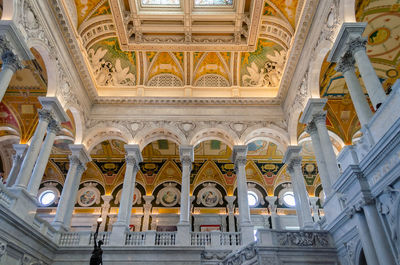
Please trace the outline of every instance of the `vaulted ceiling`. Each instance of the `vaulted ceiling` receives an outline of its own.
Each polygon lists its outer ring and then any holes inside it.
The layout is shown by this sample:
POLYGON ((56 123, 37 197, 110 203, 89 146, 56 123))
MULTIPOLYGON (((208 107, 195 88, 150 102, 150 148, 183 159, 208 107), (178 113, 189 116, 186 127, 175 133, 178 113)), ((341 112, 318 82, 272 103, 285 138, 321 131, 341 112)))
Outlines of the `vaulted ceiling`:
POLYGON ((192 0, 127 0, 123 1, 109 0, 77 0, 64 1, 71 24, 75 31, 97 92, 99 96, 121 96, 178 97, 188 96, 195 97, 276 97, 278 92, 298 20, 303 1, 293 0, 282 1, 278 0, 192 0))

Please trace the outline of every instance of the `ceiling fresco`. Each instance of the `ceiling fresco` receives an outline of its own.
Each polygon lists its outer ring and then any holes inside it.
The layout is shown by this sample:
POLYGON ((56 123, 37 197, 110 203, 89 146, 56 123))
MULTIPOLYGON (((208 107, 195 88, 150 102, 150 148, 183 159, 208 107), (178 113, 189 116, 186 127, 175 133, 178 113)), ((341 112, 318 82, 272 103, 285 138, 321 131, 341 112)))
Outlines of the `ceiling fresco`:
MULTIPOLYGON (((74 0, 76 12, 68 11, 72 21, 76 21, 74 30, 85 48, 84 54, 94 83, 100 96, 137 96, 141 95, 150 96, 188 96, 184 91, 184 86, 199 87, 199 92, 190 93, 190 96, 205 96, 200 87, 243 87, 243 96, 256 97, 275 97, 278 92, 281 79, 290 50, 289 44, 296 27, 296 19, 300 9, 298 0, 288 0, 284 1, 270 0, 261 3, 260 18, 251 20, 244 19, 249 33, 241 32, 243 38, 249 38, 251 23, 263 23, 262 27, 263 35, 251 34, 255 36, 253 45, 241 45, 247 49, 241 51, 230 49, 224 41, 210 45, 216 39, 233 34, 230 30, 231 25, 240 25, 239 21, 231 20, 234 16, 222 10, 220 4, 227 5, 225 1, 199 1, 199 6, 209 6, 193 17, 193 21, 200 20, 191 26, 191 32, 199 28, 202 33, 196 33, 200 39, 207 35, 210 40, 198 49, 187 50, 191 42, 171 49, 168 43, 174 43, 163 39, 168 34, 175 34, 165 29, 161 20, 156 27, 154 17, 161 18, 170 11, 162 12, 164 3, 160 1, 144 3, 154 6, 141 15, 140 0, 135 7, 129 5, 134 2, 124 1, 117 4, 108 0, 74 0), (130 30, 128 25, 125 33, 120 33, 122 25, 115 18, 118 8, 126 8, 126 12, 137 12, 142 25, 136 25, 134 20, 130 30), (146 48, 127 48, 122 38, 127 34, 133 34, 135 43, 145 42, 147 38, 157 38, 166 45, 151 45, 146 48), (173 90, 155 90, 149 87, 163 87, 173 86, 182 88, 173 90), (143 33, 143 37, 138 37, 139 26, 144 31, 155 31, 143 33), (219 25, 213 25, 216 20, 230 20, 219 25), (222 12, 220 16, 212 19, 207 18, 218 12, 222 12), (216 47, 211 51, 202 51, 204 47, 216 47), (153 20, 147 20, 152 13, 153 20), (273 17, 273 22, 269 21, 273 17), (102 23, 102 27, 97 26, 102 23)), ((247 0, 245 1, 233 1, 233 9, 242 8, 244 13, 253 16, 257 15, 250 12, 252 5, 257 5, 258 0, 247 0)), ((231 97, 232 93, 222 89, 214 89, 212 97, 231 97)), ((175 30, 173 24, 169 30, 175 30)))

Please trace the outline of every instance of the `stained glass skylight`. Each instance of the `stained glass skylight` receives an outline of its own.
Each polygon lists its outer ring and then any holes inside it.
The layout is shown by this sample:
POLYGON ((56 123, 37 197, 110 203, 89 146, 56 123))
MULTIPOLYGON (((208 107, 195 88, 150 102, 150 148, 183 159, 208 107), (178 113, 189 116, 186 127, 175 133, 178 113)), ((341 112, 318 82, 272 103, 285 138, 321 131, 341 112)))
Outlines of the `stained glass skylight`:
POLYGON ((195 6, 232 6, 233 4, 233 0, 194 0, 195 6))
POLYGON ((180 6, 180 0, 141 0, 142 6, 180 6))

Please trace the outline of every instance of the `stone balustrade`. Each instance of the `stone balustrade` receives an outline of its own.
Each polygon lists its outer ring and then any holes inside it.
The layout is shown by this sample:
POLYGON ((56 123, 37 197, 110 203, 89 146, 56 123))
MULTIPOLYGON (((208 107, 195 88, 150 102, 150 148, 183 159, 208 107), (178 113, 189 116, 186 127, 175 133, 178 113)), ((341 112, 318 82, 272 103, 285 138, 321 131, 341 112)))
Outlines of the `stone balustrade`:
POLYGON ((211 244, 211 234, 208 232, 192 232, 190 233, 191 237, 191 245, 194 246, 210 246, 211 244))

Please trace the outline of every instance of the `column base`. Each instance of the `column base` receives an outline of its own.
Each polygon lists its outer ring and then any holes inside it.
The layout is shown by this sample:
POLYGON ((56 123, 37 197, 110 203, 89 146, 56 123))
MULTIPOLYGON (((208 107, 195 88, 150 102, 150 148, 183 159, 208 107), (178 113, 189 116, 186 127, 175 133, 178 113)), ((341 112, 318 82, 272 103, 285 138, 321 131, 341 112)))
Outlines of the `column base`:
POLYGON ((126 235, 126 234, 129 230, 129 227, 125 224, 116 222, 112 227, 112 231, 110 237, 110 245, 119 246, 125 245, 126 235))
POLYGON ((32 223, 37 209, 37 200, 28 193, 25 188, 14 187, 10 187, 9 190, 16 198, 14 202, 12 204, 10 208, 12 212, 22 219, 28 223, 32 223))
POLYGON ((189 223, 178 223, 177 226, 177 230, 176 245, 187 246, 189 246, 191 242, 190 241, 191 236, 190 238, 191 227, 189 223))
POLYGON ((254 232, 254 226, 250 223, 246 223, 244 224, 240 224, 240 229, 242 240, 242 245, 247 245, 255 241, 254 232))
POLYGON ((56 228, 56 230, 61 233, 65 233, 69 231, 69 227, 67 227, 63 224, 65 223, 59 222, 52 222, 51 224, 55 230, 56 228))

